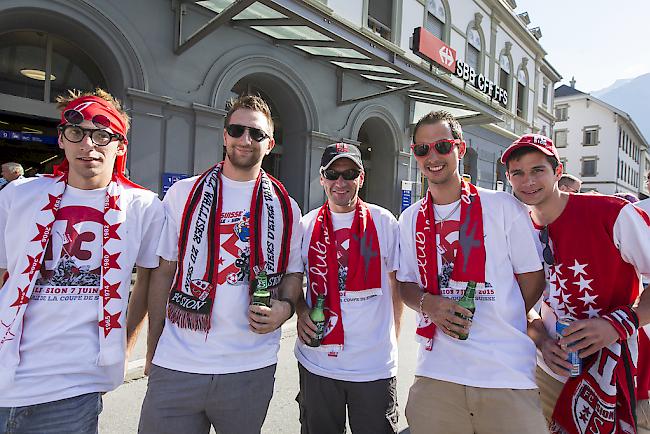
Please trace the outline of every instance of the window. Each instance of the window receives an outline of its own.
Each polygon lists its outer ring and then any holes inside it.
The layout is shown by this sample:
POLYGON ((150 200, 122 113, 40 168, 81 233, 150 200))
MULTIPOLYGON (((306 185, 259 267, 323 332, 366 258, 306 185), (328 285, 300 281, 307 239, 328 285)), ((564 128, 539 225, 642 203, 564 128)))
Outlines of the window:
POLYGON ((563 169, 563 173, 567 173, 567 162, 568 162, 567 158, 561 157, 560 160, 561 165, 562 163, 563 169))
POLYGON ((587 127, 583 128, 583 146, 593 146, 598 145, 599 141, 598 140, 598 133, 599 127, 595 126, 596 127, 587 127))
POLYGON ((391 26, 393 14, 393 0, 368 0, 368 28, 369 28, 381 37, 388 40, 392 40, 392 33, 391 26))
POLYGON ((57 36, 42 32, 28 31, 19 31, 2 35, 2 43, 0 43, 0 93, 49 102, 54 102, 57 96, 65 93, 67 89, 91 90, 97 87, 107 88, 106 82, 99 68, 93 60, 74 44, 57 36), (49 78, 45 72, 49 70, 49 78))
POLYGON ((445 28, 447 20, 446 17, 446 12, 443 4, 441 0, 427 0, 426 5, 426 16, 424 25, 425 29, 432 33, 435 36, 444 41, 446 33, 445 28))
POLYGON ((567 146, 568 145, 567 140, 567 130, 556 130, 555 133, 555 138, 554 143, 557 148, 563 148, 567 146))
POLYGON ((511 69, 511 65, 509 57, 505 55, 501 55, 499 63, 500 63, 499 80, 499 87, 510 93, 511 69))
POLYGON ((480 60, 481 52, 481 37, 478 30, 475 28, 470 28, 467 33, 467 42, 466 61, 477 73, 481 73, 481 64, 480 60))
POLYGON ((517 76, 517 98, 516 115, 521 118, 525 118, 526 114, 527 94, 526 96, 528 83, 527 74, 523 68, 519 70, 517 76))
POLYGON ((586 177, 597 176, 597 157, 582 157, 582 165, 581 176, 586 177))
POLYGON ((568 106, 564 105, 566 106, 559 106, 555 108, 555 116, 557 121, 564 121, 568 120, 568 106))
POLYGON ((549 85, 549 83, 545 81, 544 80, 542 91, 542 103, 544 107, 547 107, 548 105, 549 85))

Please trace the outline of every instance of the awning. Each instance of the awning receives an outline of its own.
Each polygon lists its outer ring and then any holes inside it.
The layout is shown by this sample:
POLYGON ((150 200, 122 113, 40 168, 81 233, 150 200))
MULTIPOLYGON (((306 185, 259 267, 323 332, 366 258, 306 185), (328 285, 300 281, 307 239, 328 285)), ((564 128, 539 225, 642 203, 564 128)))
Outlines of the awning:
POLYGON ((179 55, 223 25, 245 28, 271 39, 273 43, 289 46, 306 54, 316 60, 328 63, 337 68, 338 89, 337 102, 341 106, 400 92, 404 93, 413 101, 416 112, 443 109, 451 112, 464 123, 490 123, 502 121, 499 111, 487 103, 466 93, 437 75, 436 69, 423 66, 420 62, 408 59, 398 47, 381 43, 357 29, 348 26, 332 17, 328 8, 313 1, 289 0, 214 0, 191 1, 179 1, 177 13, 177 42, 175 52, 179 55), (191 3, 214 12, 215 16, 188 37, 183 37, 183 22, 191 3), (348 96, 343 83, 350 75, 358 77, 378 85, 381 89, 371 94, 348 96))

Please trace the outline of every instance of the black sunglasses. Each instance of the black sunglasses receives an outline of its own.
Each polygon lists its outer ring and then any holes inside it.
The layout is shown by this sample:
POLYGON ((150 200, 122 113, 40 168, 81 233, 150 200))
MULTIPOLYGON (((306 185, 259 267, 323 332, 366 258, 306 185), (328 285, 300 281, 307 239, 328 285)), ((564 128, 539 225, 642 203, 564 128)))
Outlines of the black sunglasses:
POLYGON ((58 127, 58 129, 67 140, 73 143, 78 143, 82 141, 86 135, 89 135, 93 143, 98 146, 106 146, 114 140, 122 140, 125 138, 120 134, 112 133, 103 129, 90 129, 82 128, 76 125, 65 124, 58 127))
MULTIPOLYGON (((69 123, 75 125, 79 125, 85 120, 82 112, 75 109, 69 109, 64 112, 64 119, 69 123)), ((99 128, 110 128, 110 120, 104 115, 99 114, 94 116, 91 120, 94 125, 99 128)))
POLYGON ((270 138, 268 134, 262 130, 257 128, 241 125, 235 124, 231 124, 226 127, 227 134, 234 138, 238 138, 242 136, 247 129, 248 129, 250 137, 255 141, 260 142, 268 138, 270 138))
POLYGON ((436 142, 425 144, 412 144, 411 148, 416 156, 421 157, 427 156, 430 152, 432 147, 435 148, 436 152, 441 155, 449 154, 452 150, 454 146, 460 144, 462 141, 458 139, 444 139, 436 142))
POLYGON ((328 180, 335 181, 339 179, 339 176, 342 176, 345 181, 351 181, 357 179, 360 175, 361 171, 357 169, 348 169, 340 172, 333 169, 326 169, 322 171, 322 175, 328 180))
POLYGON ((549 239, 548 227, 546 226, 541 229, 539 233, 539 238, 541 242, 544 246, 542 254, 544 260, 546 264, 550 266, 554 265, 555 261, 554 260, 554 256, 550 246, 549 239))

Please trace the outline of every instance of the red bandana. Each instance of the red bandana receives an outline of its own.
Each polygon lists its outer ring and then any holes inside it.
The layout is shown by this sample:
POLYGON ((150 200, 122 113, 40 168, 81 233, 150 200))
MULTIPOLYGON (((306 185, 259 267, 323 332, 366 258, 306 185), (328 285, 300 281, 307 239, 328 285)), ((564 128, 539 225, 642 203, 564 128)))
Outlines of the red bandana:
MULTIPOLYGON (((459 247, 454 260, 454 265, 449 284, 450 288, 464 290, 470 280, 477 282, 477 291, 485 287, 485 263, 486 259, 481 201, 476 186, 461 180, 461 198, 459 240, 459 247)), ((415 247, 421 286, 429 293, 435 295, 440 295, 440 289, 438 285, 437 244, 433 199, 429 191, 421 204, 416 220, 415 247)), ((436 327, 425 314, 419 318, 417 334, 425 340, 426 350, 431 350, 436 327)))
MULTIPOLYGON (((178 268, 169 298, 167 309, 167 318, 179 327, 208 333, 211 327, 211 318, 216 292, 220 245, 220 227, 222 207, 221 171, 223 166, 223 161, 201 175, 195 183, 186 202, 180 228, 178 268)), ((258 271, 263 270, 267 273, 269 289, 277 288, 287 268, 293 220, 290 198, 283 185, 278 181, 261 170, 254 187, 250 211, 250 283, 254 282, 258 271)))
MULTIPOLYGON (((341 293, 338 282, 338 273, 339 267, 336 255, 336 249, 333 242, 334 236, 331 212, 327 203, 322 206, 317 215, 308 250, 308 283, 311 305, 315 306, 317 295, 325 293, 325 313, 327 324, 324 337, 319 351, 337 352, 343 349, 344 335, 340 302, 341 293)), ((377 232, 368 205, 358 198, 350 233, 348 272, 345 285, 345 297, 358 298, 381 294, 381 262, 377 232)))

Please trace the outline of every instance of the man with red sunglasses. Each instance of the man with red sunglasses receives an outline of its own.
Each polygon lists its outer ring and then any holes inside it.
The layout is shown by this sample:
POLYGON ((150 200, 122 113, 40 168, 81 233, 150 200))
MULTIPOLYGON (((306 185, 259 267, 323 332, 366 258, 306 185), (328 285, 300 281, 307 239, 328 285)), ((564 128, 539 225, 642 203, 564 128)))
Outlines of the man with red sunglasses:
POLYGON ((153 274, 149 302, 148 389, 142 408, 139 433, 208 433, 211 425, 219 433, 258 434, 264 422, 273 390, 282 324, 293 316, 295 304, 302 289, 300 210, 281 183, 261 170, 263 159, 274 147, 272 118, 268 105, 258 96, 242 96, 232 102, 226 115, 223 135, 226 159, 200 175, 179 181, 170 188, 164 199, 167 218, 158 250, 162 266, 153 274), (268 305, 251 305, 252 293, 255 289, 267 289, 272 295, 268 305))
POLYGON ((341 433, 345 431, 347 410, 352 433, 397 433, 396 377, 397 371, 397 338, 403 307, 395 280, 398 258, 398 227, 396 219, 388 210, 361 200, 359 194, 365 175, 360 151, 355 145, 341 143, 327 146, 321 158, 320 182, 325 191, 326 201, 323 206, 308 213, 300 222, 303 229, 302 257, 308 277, 306 294, 307 304, 302 297, 297 307, 299 339, 296 343, 295 354, 299 363, 300 389, 298 397, 302 433, 317 434, 341 433), (317 347, 312 344, 318 330, 308 314, 320 295, 325 299, 325 316, 324 335, 317 347))
POLYGON ((640 276, 650 277, 650 216, 624 199, 611 196, 574 194, 562 191, 557 184, 563 173, 557 149, 549 138, 535 134, 528 134, 519 138, 504 152, 501 160, 506 166, 508 179, 516 196, 529 207, 531 218, 536 229, 540 230, 540 249, 549 281, 541 306, 541 318, 532 318, 528 331, 538 349, 537 383, 540 389, 544 414, 553 432, 570 433, 598 432, 605 433, 636 433, 635 398, 647 399, 648 377, 647 366, 637 368, 637 361, 648 360, 648 344, 638 344, 637 330, 650 322, 650 297, 646 291, 639 298, 640 276), (581 369, 569 377, 572 364, 568 362, 568 351, 580 353, 581 369), (563 320, 570 321, 560 336, 556 336, 556 323, 563 320), (645 393, 637 394, 637 385, 646 388, 645 393))
POLYGON ((61 114, 58 143, 65 153, 65 159, 52 175, 14 181, 0 193, 0 276, 8 269, 9 275, 0 293, 0 432, 77 433, 96 433, 99 414, 102 408, 101 395, 119 386, 123 381, 125 361, 146 311, 146 293, 151 269, 159 266, 156 250, 164 218, 163 207, 156 194, 133 183, 124 177, 129 119, 118 101, 105 91, 98 89, 93 92, 70 91, 69 95, 56 98, 61 114), (130 298, 129 292, 133 265, 137 265, 137 279, 130 298))
POLYGON ((547 433, 534 379, 535 347, 526 334, 526 313, 540 297, 544 286, 544 277, 530 229, 530 223, 524 208, 509 194, 476 187, 461 178, 458 166, 466 151, 460 124, 450 113, 440 111, 427 114, 415 124, 412 148, 420 170, 429 182, 426 197, 405 210, 400 218, 400 266, 397 272, 402 298, 420 316, 416 335, 420 343, 415 382, 411 387, 405 413, 412 433, 468 434, 479 433, 547 433), (457 302, 471 286, 475 287, 475 313, 462 307, 457 302))

